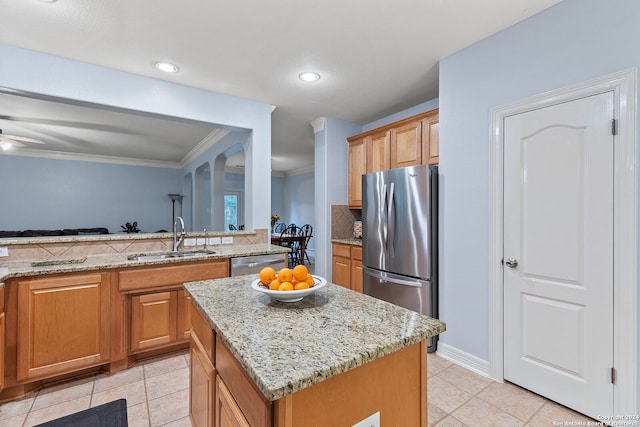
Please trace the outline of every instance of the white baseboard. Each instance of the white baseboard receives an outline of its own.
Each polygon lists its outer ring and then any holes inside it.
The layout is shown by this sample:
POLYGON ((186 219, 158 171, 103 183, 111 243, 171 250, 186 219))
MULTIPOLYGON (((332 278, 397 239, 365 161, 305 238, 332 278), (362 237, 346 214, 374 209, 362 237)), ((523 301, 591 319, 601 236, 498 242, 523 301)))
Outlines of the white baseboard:
POLYGON ((436 354, 441 357, 480 375, 484 377, 489 377, 489 362, 471 354, 465 352, 440 341, 438 343, 436 354))

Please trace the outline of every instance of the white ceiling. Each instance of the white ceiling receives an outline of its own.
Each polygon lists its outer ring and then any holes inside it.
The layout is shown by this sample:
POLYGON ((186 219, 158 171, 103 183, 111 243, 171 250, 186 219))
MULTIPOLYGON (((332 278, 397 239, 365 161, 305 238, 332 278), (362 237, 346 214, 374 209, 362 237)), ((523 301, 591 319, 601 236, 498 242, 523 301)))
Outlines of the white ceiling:
MULTIPOLYGON (((0 29, 0 43, 33 50, 277 106, 272 115, 272 170, 285 172, 313 165, 313 133, 309 122, 319 117, 328 117, 359 124, 363 124, 438 97, 438 66, 439 60, 559 2, 561 0, 323 0, 316 2, 301 0, 190 0, 184 3, 161 0, 59 0, 53 3, 37 0, 0 0, 3 19, 0 29), (163 74, 152 66, 157 60, 167 60, 181 67, 178 74, 163 74), (297 79, 298 74, 309 69, 322 75, 319 82, 305 83, 297 79)), ((39 132, 50 150, 180 162, 214 130, 201 125, 170 122, 136 116, 127 118, 118 113, 96 115, 106 121, 96 123, 87 113, 57 106, 48 110, 46 104, 30 107, 23 97, 20 114, 7 109, 4 95, 0 100, 0 127, 6 134, 22 132, 25 137, 39 132), (146 122, 136 126, 137 119, 156 120, 151 127, 146 122), (113 133, 128 137, 119 141, 108 136, 113 133), (51 124, 44 138, 42 124, 51 124), (92 127, 100 128, 96 133, 87 133, 92 127), (145 138, 146 129, 155 131, 145 138)))

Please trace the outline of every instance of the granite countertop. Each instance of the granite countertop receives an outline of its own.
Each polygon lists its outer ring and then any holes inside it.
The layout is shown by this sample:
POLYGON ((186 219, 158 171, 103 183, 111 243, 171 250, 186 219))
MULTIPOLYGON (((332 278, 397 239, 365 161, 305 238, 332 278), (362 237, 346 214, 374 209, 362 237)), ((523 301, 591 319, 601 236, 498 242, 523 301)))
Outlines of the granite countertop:
POLYGON ((350 238, 337 238, 335 239, 331 239, 331 242, 334 243, 344 244, 356 246, 362 246, 362 239, 350 238))
POLYGON ((247 275, 230 278, 190 282, 185 285, 198 310, 222 339, 266 398, 273 401, 445 331, 445 323, 372 297, 330 283, 297 303, 284 303, 273 300, 267 295, 252 289, 251 284, 258 275, 247 275))
MULTIPOLYGON (((255 255, 285 253, 290 251, 286 248, 269 244, 257 244, 253 245, 228 245, 212 246, 208 247, 215 253, 184 258, 179 257, 162 259, 133 261, 128 259, 129 253, 98 255, 88 255, 84 257, 67 258, 61 257, 52 257, 48 260, 39 260, 35 262, 30 260, 0 263, 0 282, 10 278, 41 275, 121 268, 141 266, 180 263, 229 258, 255 255)), ((151 255, 155 252, 147 252, 151 255)))

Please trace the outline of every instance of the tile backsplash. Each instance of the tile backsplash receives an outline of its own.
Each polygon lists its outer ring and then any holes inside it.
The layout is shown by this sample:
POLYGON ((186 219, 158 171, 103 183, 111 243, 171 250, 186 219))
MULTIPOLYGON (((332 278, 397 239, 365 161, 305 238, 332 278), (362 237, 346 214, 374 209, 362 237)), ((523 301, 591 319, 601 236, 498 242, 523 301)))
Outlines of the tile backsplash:
POLYGON ((350 209, 345 205, 331 205, 331 239, 342 239, 353 238, 353 233, 354 221, 361 220, 361 210, 350 209))

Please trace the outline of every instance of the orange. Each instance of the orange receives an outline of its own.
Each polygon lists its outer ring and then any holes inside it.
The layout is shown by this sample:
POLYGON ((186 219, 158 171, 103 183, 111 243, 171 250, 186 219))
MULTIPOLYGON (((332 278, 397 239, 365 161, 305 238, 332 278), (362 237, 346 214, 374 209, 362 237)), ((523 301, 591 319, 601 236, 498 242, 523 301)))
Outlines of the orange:
POLYGON ((278 290, 283 291, 289 291, 294 289, 292 284, 290 283, 292 282, 282 282, 279 287, 278 290))
POLYGON ((269 287, 270 290, 278 290, 279 287, 281 283, 280 282, 277 278, 276 279, 272 279, 274 280, 270 282, 269 287))
POLYGON ((278 273, 278 279, 282 282, 289 282, 292 280, 293 276, 293 271, 290 269, 285 267, 285 268, 280 269, 278 273))
POLYGON ((303 281, 307 279, 308 273, 306 266, 302 265, 296 265, 293 270, 293 276, 299 281, 303 281))
POLYGON ((260 271, 259 276, 261 282, 266 285, 270 284, 272 280, 276 279, 276 273, 274 269, 270 267, 265 267, 260 271))
POLYGON ((313 287, 314 283, 314 280, 312 275, 308 275, 305 281, 309 286, 309 287, 313 287))
POLYGON ((308 289, 310 286, 307 282, 303 281, 296 283, 294 287, 294 290, 297 290, 308 289))

